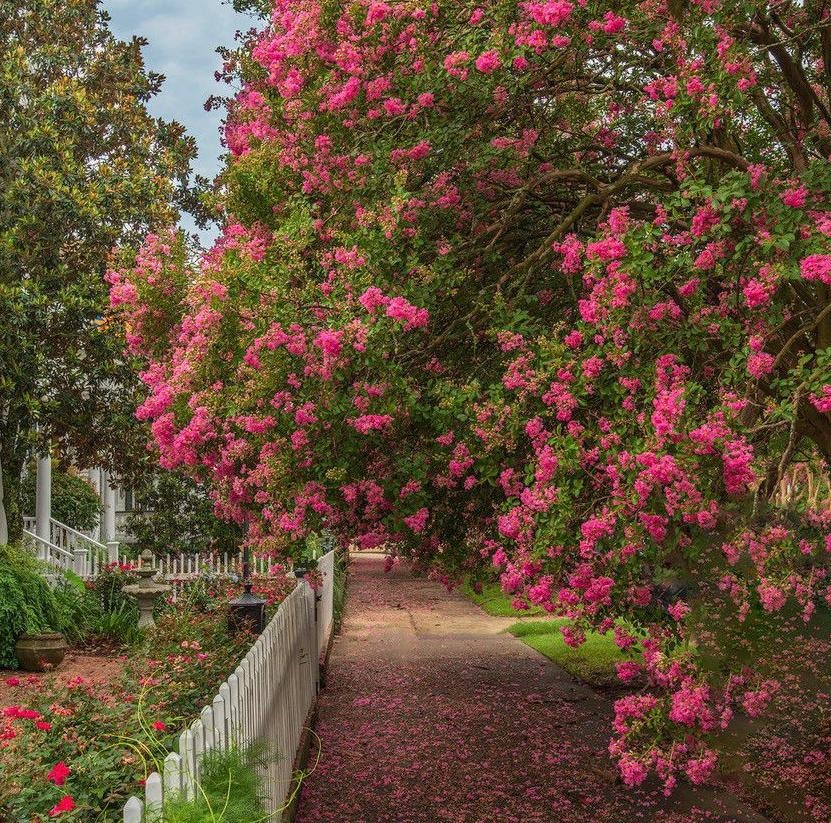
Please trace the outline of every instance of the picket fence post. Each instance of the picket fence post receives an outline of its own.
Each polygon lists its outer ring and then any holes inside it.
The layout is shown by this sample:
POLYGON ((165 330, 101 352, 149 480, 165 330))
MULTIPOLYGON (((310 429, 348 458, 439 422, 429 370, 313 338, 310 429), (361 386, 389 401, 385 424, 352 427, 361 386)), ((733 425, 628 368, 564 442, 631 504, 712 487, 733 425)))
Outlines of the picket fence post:
POLYGON ((180 796, 182 791, 182 758, 178 753, 172 752, 167 755, 164 761, 164 781, 163 796, 174 799, 180 796))
POLYGON ((162 778, 158 773, 154 772, 145 780, 145 823, 160 823, 162 816, 163 788, 162 783, 162 778))
MULTIPOLYGON (((134 796, 129 799, 123 809, 123 823, 162 823, 165 800, 180 796, 192 800, 197 795, 203 757, 211 751, 224 751, 231 747, 243 749, 260 740, 269 744, 279 756, 270 759, 261 776, 271 820, 280 823, 279 811, 287 796, 291 784, 293 759, 301 738, 305 721, 315 699, 319 683, 319 654, 328 642, 332 621, 334 553, 330 552, 317 563, 323 582, 317 595, 306 580, 301 580, 280 605, 276 614, 227 680, 220 685, 212 701, 179 737, 178 752, 167 753, 160 773, 152 773, 145 782, 144 800, 134 796)), ((176 577, 177 565, 182 584, 194 570, 227 571, 233 567, 227 555, 210 555, 206 561, 193 556, 157 562, 160 570, 176 577)), ((267 558, 257 558, 259 568, 267 568, 267 558)))
POLYGON ((139 798, 132 796, 125 805, 123 816, 123 823, 143 823, 143 813, 144 805, 139 798))

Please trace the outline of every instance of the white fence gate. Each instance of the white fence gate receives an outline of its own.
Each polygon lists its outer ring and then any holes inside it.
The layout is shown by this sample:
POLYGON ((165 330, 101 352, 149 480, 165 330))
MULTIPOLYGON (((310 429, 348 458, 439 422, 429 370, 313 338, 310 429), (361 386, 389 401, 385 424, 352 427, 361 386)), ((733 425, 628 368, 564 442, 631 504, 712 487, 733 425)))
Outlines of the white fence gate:
POLYGON ((235 671, 220 687, 212 702, 179 738, 178 753, 171 753, 164 759, 162 771, 152 773, 145 782, 144 800, 134 796, 124 805, 123 823, 153 823, 161 820, 164 801, 172 796, 192 798, 196 796, 202 758, 206 752, 234 746, 243 749, 255 742, 265 741, 272 755, 261 776, 269 819, 279 821, 291 786, 293 762, 300 742, 304 723, 316 697, 319 680, 319 650, 328 644, 333 606, 334 552, 319 559, 318 568, 324 578, 318 594, 318 618, 315 622, 315 594, 305 579, 299 581, 235 671))

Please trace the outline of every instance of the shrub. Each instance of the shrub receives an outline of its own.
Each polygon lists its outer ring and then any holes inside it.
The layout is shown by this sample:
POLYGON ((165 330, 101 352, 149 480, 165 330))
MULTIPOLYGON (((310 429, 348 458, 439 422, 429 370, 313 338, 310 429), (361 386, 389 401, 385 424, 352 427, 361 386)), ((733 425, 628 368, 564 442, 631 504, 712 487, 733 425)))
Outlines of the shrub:
POLYGON ((83 580, 70 571, 58 576, 53 591, 56 605, 57 619, 56 629, 63 633, 68 642, 77 643, 86 638, 91 631, 95 631, 95 627, 102 615, 101 605, 95 592, 87 588, 83 580))
POLYGON ((179 800, 166 804, 163 818, 166 823, 248 823, 266 819, 257 768, 267 761, 266 752, 260 747, 253 747, 244 752, 234 749, 225 752, 213 751, 204 757, 200 781, 195 798, 191 801, 179 800))
POLYGON ((123 604, 128 604, 136 602, 121 592, 125 585, 137 582, 138 577, 135 573, 131 564, 127 563, 111 563, 104 566, 93 582, 93 587, 99 598, 104 612, 113 612, 119 610, 123 604))
MULTIPOLYGON (((76 530, 86 530, 94 527, 101 512, 100 498, 95 489, 85 480, 76 474, 53 468, 52 475, 51 502, 52 517, 76 530)), ((36 504, 36 472, 32 466, 23 479, 21 490, 23 513, 34 514, 36 504)))
POLYGON ((15 643, 21 634, 59 630, 61 619, 55 595, 42 575, 38 561, 24 549, 0 544, 0 667, 16 668, 15 643))
POLYGON ((125 526, 135 538, 137 545, 151 550, 156 554, 200 552, 237 552, 243 532, 238 525, 220 520, 214 513, 213 502, 205 489, 188 477, 176 472, 159 470, 137 480, 132 487, 140 509, 129 514, 125 526))
POLYGON ((89 629, 90 633, 121 645, 132 646, 141 638, 141 632, 138 627, 138 609, 135 602, 131 603, 124 600, 113 609, 109 611, 101 611, 90 625, 89 629))
POLYGON ((226 65, 242 91, 228 104, 222 202, 230 218, 211 254, 189 271, 181 238, 151 236, 133 265, 109 275, 131 352, 142 355, 149 394, 137 414, 151 423, 161 460, 212 485, 217 513, 248 524, 252 546, 297 552, 303 538, 324 523, 365 548, 393 544, 447 582, 482 565, 498 568, 503 591, 571 618, 569 642, 615 628, 625 646, 630 622, 648 634, 643 662, 665 695, 654 713, 621 704, 613 751, 629 786, 656 770, 669 792, 681 776, 699 783, 716 763, 706 741, 713 721, 767 698, 758 674, 735 676, 735 661, 726 658, 720 678, 700 670, 689 612, 694 606, 738 624, 758 604, 768 615, 796 602, 807 619, 828 598, 829 512, 780 512, 773 494, 792 462, 831 463, 831 216, 827 30, 814 26, 810 4, 707 3, 462 2, 405 3, 280 0, 271 19, 226 65), (655 572, 667 568, 696 580, 701 600, 656 603, 655 572), (692 683, 701 702, 697 713, 670 710, 691 700, 692 683))

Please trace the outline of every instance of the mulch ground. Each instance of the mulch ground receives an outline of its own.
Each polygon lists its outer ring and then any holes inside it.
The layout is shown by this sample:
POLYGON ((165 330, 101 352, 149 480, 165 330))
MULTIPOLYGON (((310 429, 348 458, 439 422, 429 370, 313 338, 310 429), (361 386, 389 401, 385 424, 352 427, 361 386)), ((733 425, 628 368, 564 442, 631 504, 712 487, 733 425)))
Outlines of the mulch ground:
POLYGON ((15 699, 19 700, 20 690, 18 686, 10 685, 9 681, 19 680, 24 687, 28 678, 35 678, 37 682, 54 675, 57 681, 64 684, 80 676, 90 683, 101 685, 114 681, 124 670, 126 658, 122 656, 90 654, 70 650, 58 668, 51 672, 35 673, 0 669, 0 707, 13 704, 15 699))

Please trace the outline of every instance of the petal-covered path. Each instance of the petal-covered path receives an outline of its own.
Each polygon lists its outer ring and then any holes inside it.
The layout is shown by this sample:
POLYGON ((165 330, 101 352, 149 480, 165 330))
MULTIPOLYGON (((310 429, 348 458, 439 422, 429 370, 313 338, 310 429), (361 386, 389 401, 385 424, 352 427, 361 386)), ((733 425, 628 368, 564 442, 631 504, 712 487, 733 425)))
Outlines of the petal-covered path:
POLYGON ((353 555, 344 628, 331 654, 326 690, 320 695, 318 731, 322 746, 319 764, 304 786, 297 821, 301 823, 442 823, 570 823, 574 821, 734 821, 761 823, 765 820, 726 796, 709 790, 690 790, 667 803, 657 792, 634 795, 617 784, 606 750, 612 702, 579 683, 504 631, 512 620, 489 617, 460 596, 401 567, 385 575, 380 555, 353 555))

